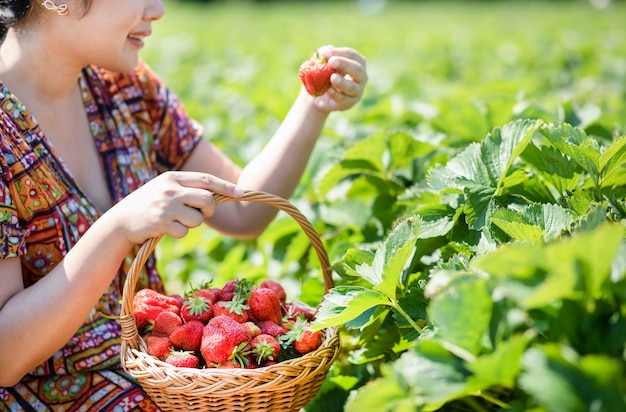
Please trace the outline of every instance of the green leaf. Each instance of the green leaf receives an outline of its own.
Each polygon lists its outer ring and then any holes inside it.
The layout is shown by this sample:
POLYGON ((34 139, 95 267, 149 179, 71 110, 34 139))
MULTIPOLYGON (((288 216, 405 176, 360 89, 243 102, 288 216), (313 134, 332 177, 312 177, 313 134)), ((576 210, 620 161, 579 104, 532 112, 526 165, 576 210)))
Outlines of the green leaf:
POLYGON ((390 301, 384 294, 360 287, 340 286, 330 289, 320 304, 313 327, 318 330, 325 328, 342 325, 358 317, 364 312, 373 307, 380 305, 390 305, 390 301))
MULTIPOLYGON (((399 409, 400 405, 407 402, 407 391, 391 377, 385 377, 369 381, 365 386, 359 388, 356 394, 346 403, 344 411, 349 412, 375 411, 386 412, 396 412, 403 411, 403 409, 399 409)), ((415 411, 411 401, 411 408, 405 411, 415 411)))
POLYGON ((506 340, 498 343, 495 350, 492 353, 483 355, 477 358, 475 362, 470 363, 466 366, 474 374, 468 378, 468 386, 477 391, 487 389, 493 386, 503 386, 507 388, 515 388, 517 377, 521 370, 521 359, 531 338, 525 335, 514 335, 506 340))
POLYGON ((387 137, 382 131, 371 135, 364 139, 357 142, 345 151, 340 162, 334 165, 324 174, 319 183, 317 189, 320 197, 326 197, 330 191, 341 181, 351 176, 356 176, 366 174, 371 174, 376 175, 383 174, 384 168, 382 157, 387 149, 387 137))
POLYGON ((401 220, 394 228, 386 240, 382 248, 378 249, 375 257, 373 267, 377 273, 380 269, 381 281, 375 285, 374 290, 381 292, 394 301, 396 300, 396 295, 398 287, 400 286, 402 277, 411 261, 417 239, 417 233, 419 229, 419 219, 415 218, 401 220))
POLYGON ((622 388, 624 372, 622 362, 600 355, 591 355, 580 357, 568 348, 558 344, 548 344, 529 349, 524 356, 522 362, 524 370, 519 381, 521 388, 535 398, 538 404, 550 411, 587 411, 591 410, 612 411, 621 411, 626 409, 622 388))
POLYGON ((602 179, 600 183, 601 187, 621 186, 626 185, 626 136, 622 136, 607 148, 600 157, 600 168, 602 179))
POLYGON ((470 275, 462 275, 455 278, 443 289, 433 297, 427 310, 430 320, 436 328, 437 335, 450 344, 461 348, 474 355, 480 351, 481 341, 488 328, 491 317, 493 304, 491 296, 487 289, 485 279, 470 275))
POLYGON ((594 183, 597 184, 600 177, 600 153, 595 140, 587 136, 585 132, 566 123, 550 124, 543 125, 540 129, 541 133, 548 138, 551 143, 563 153, 571 158, 585 170, 589 175, 594 183))
POLYGON ((562 196, 569 192, 573 191, 580 183, 580 178, 582 174, 582 169, 578 164, 553 146, 542 146, 538 148, 531 143, 526 148, 522 154, 522 158, 539 172, 541 178, 547 180, 555 189, 562 196))
POLYGON ((405 353, 394 363, 393 369, 410 389, 418 406, 426 406, 432 408, 426 410, 435 410, 447 402, 468 395, 467 379, 470 374, 462 361, 444 348, 441 343, 429 340, 419 340, 413 349, 405 353))
POLYGON ((464 208, 466 215, 467 222, 472 230, 479 231, 486 225, 493 207, 492 200, 496 190, 494 187, 482 186, 468 186, 466 189, 466 200, 467 202, 464 208))
POLYGON ((369 251, 361 249, 352 248, 347 251, 342 258, 332 264, 332 269, 339 275, 343 277, 360 277, 361 275, 358 270, 361 264, 369 266, 373 262, 374 254, 369 251))
POLYGON ((501 188, 506 177, 513 163, 520 155, 524 150, 541 121, 530 119, 524 119, 511 122, 500 128, 496 128, 486 137, 481 146, 481 154, 493 186, 501 188))
POLYGON ((450 232, 454 225, 456 210, 448 205, 440 204, 431 204, 426 206, 418 208, 414 213, 420 217, 422 221, 420 227, 418 238, 421 239, 425 239, 435 237, 444 236, 450 232))

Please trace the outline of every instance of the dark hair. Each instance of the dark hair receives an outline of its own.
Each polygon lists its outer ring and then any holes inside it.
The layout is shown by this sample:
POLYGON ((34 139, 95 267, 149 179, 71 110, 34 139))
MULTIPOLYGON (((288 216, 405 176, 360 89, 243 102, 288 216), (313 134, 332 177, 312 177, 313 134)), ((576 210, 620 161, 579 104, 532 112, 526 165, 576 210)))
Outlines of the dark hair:
MULTIPOLYGON (((23 21, 34 11, 37 0, 0 0, 0 42, 3 41, 9 28, 18 24, 23 21)), ((84 0, 84 13, 87 13, 93 0, 84 0)))
POLYGON ((9 28, 23 20, 29 15, 32 10, 34 0, 0 0, 0 41, 3 41, 9 28))

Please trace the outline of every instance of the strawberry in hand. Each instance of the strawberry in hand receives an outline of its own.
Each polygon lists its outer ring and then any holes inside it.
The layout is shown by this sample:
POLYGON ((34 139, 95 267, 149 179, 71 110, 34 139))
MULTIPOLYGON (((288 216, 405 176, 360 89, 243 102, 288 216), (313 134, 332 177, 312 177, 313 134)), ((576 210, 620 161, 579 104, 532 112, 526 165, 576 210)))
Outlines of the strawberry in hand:
POLYGON ((328 63, 328 59, 322 56, 321 57, 317 51, 310 59, 302 63, 299 69, 299 76, 305 88, 309 94, 315 97, 323 95, 331 86, 330 77, 335 71, 328 63))

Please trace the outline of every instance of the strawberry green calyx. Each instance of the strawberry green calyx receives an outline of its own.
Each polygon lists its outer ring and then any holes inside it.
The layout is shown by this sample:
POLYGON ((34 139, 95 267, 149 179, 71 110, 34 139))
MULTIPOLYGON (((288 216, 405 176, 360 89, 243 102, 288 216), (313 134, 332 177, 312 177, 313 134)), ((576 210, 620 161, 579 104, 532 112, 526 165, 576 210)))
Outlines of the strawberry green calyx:
POLYGON ((188 310, 191 315, 195 316, 199 316, 208 311, 209 309, 209 304, 205 298, 196 296, 192 296, 185 302, 185 306, 188 310))

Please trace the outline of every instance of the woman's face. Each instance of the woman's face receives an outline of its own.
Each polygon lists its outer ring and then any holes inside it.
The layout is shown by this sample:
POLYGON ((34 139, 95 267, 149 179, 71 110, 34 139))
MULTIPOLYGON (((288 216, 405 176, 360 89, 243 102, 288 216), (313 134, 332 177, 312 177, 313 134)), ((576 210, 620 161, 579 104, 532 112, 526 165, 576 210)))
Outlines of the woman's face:
POLYGON ((56 22, 55 26, 57 54, 61 53, 65 58, 75 59, 78 66, 82 67, 88 64, 94 64, 113 71, 128 71, 133 69, 137 63, 139 50, 144 46, 144 40, 152 33, 152 22, 161 18, 165 12, 162 0, 93 0, 91 7, 85 15, 81 7, 84 0, 71 0, 66 3, 70 11, 66 16, 51 16, 56 22))

